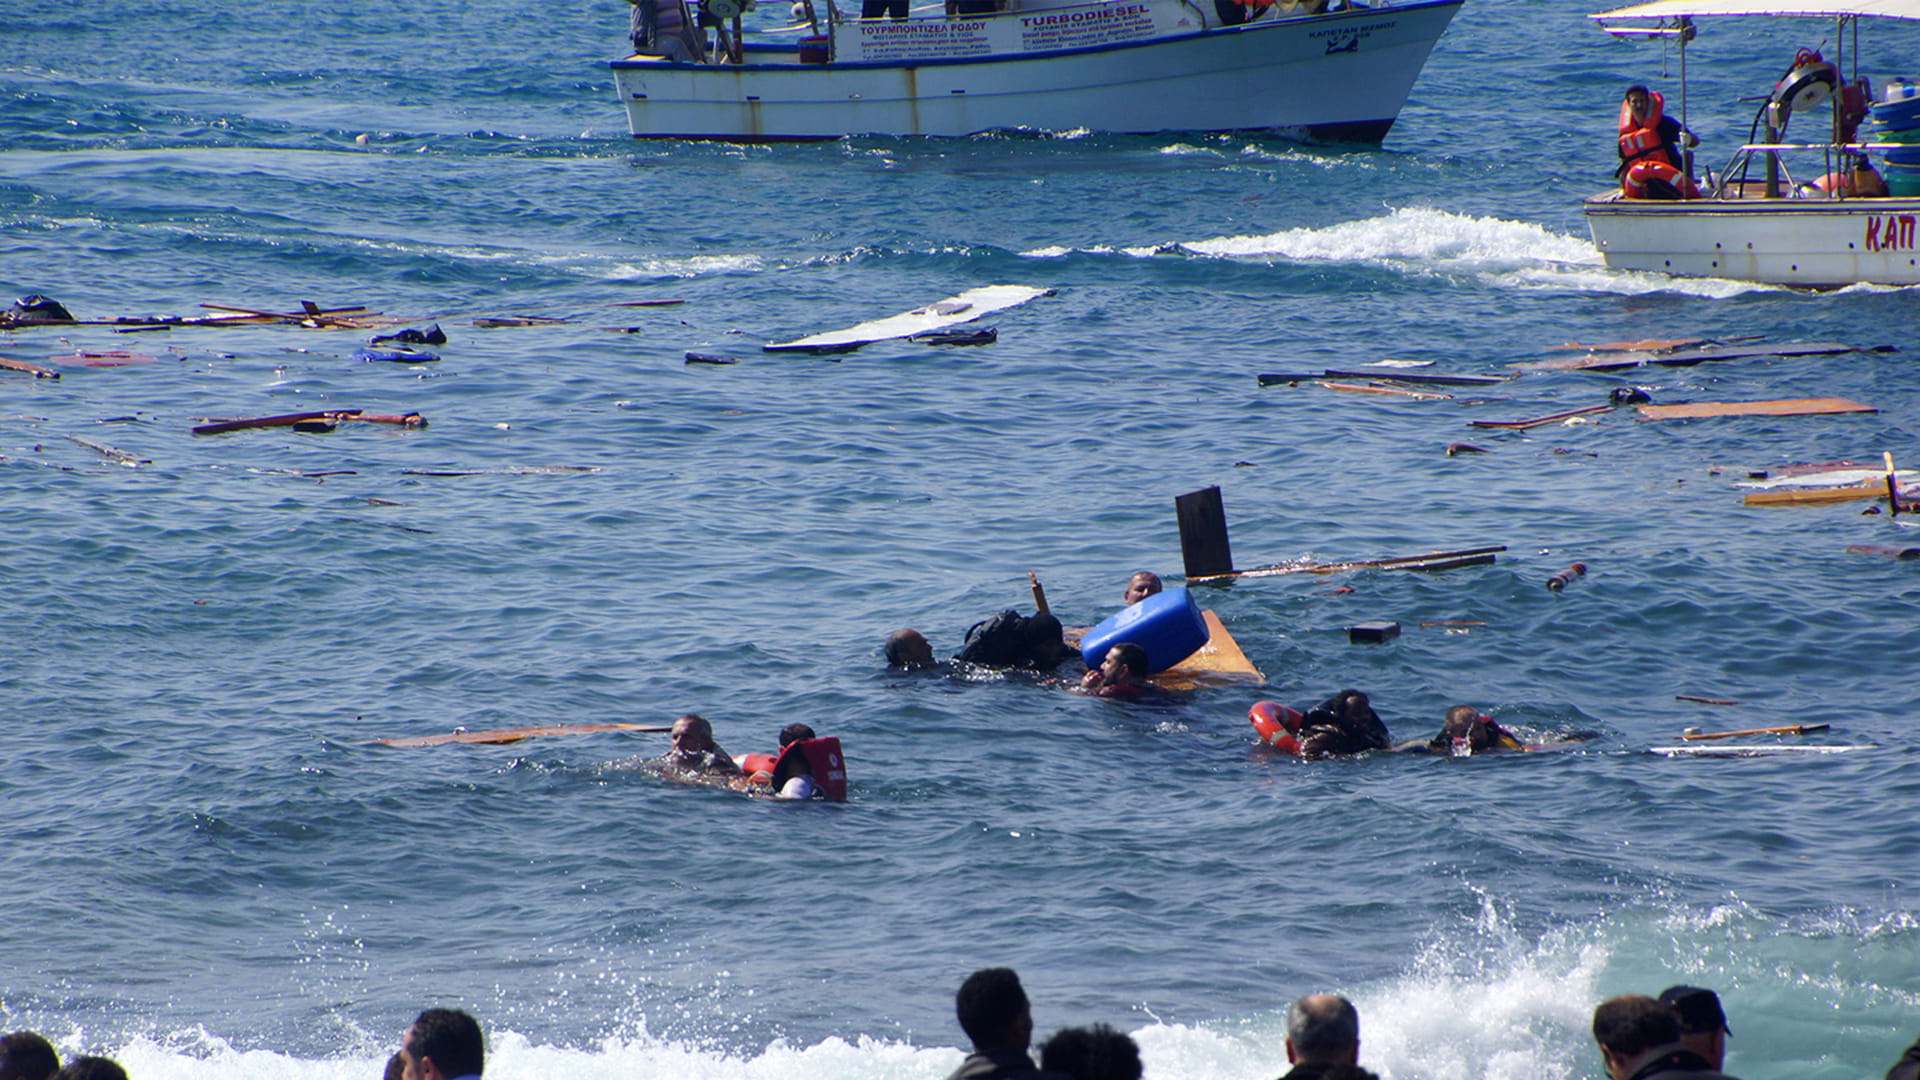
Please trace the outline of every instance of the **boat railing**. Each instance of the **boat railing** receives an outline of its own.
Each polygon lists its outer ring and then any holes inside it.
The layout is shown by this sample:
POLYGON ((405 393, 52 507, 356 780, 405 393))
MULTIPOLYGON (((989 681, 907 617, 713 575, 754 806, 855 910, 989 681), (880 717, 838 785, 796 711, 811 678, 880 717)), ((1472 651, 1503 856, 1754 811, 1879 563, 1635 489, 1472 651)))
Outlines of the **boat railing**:
POLYGON ((1832 183, 1830 191, 1818 186, 1821 181, 1852 172, 1868 163, 1867 151, 1886 148, 1895 144, 1867 143, 1808 143, 1756 142, 1742 145, 1734 150, 1722 172, 1717 177, 1709 168, 1703 187, 1708 197, 1717 199, 1764 198, 1811 198, 1828 199, 1845 197, 1851 185, 1832 183), (1801 163, 1817 155, 1818 175, 1796 183, 1788 156, 1801 163), (1762 177, 1754 178, 1751 174, 1756 161, 1762 166, 1762 177))

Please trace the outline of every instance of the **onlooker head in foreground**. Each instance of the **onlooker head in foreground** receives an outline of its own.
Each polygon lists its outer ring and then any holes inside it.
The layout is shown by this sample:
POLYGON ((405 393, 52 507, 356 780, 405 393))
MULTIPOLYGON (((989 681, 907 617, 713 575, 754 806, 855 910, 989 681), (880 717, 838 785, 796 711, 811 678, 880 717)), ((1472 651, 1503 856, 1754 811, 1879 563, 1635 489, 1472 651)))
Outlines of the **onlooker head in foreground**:
POLYGON ((481 1028, 473 1017, 463 1011, 437 1008, 423 1011, 405 1033, 401 1047, 405 1065, 404 1080, 459 1080, 482 1075, 484 1065, 484 1048, 481 1028))
POLYGON ((52 1044, 38 1033, 22 1030, 0 1037, 0 1080, 47 1080, 61 1070, 58 1056, 52 1044))
POLYGON ((885 640, 884 653, 889 666, 910 669, 915 669, 935 665, 935 659, 931 645, 921 633, 911 628, 904 628, 894 632, 885 640))
POLYGON ((395 1052, 387 1061, 384 1073, 383 1080, 404 1080, 405 1072, 405 1056, 399 1052, 395 1052))
POLYGON ((1163 592, 1162 580, 1155 574, 1149 571, 1142 570, 1136 572, 1131 576, 1123 593, 1123 601, 1126 606, 1131 606, 1150 596, 1163 592))
POLYGON ((956 995, 956 1014, 961 1026, 973 1044, 973 1051, 947 1080, 991 1080, 1032 1075, 1038 1071, 1027 1054, 1033 1026, 1029 1002, 1015 971, 1005 968, 989 968, 976 971, 963 982, 956 995))
POLYGON ((128 1076, 123 1067, 112 1059, 101 1056, 82 1056, 71 1061, 54 1075, 57 1080, 128 1080, 128 1076))
POLYGON ((1317 994, 1300 997, 1289 1007, 1285 1045, 1288 1060, 1295 1067, 1287 1073, 1285 1080, 1319 1080, 1335 1067, 1356 1065, 1359 1051, 1359 1023, 1357 1011, 1349 1000, 1336 995, 1317 994))
POLYGON ((1673 1010, 1680 1022, 1681 1032, 1680 1043, 1701 1056, 1716 1070, 1723 1069, 1726 1051, 1726 1038, 1731 1033, 1720 1001, 1715 991, 1683 985, 1668 988, 1659 995, 1659 1000, 1673 1010))
POLYGON ((1105 1024, 1096 1024, 1090 1027, 1062 1029, 1050 1037, 1041 1046, 1041 1069, 1075 1080, 1141 1080, 1143 1069, 1137 1045, 1131 1037, 1105 1024))
POLYGON ((1722 1080, 1722 1075, 1702 1056, 1680 1045, 1681 1024, 1671 1007, 1645 995, 1622 995, 1607 1000, 1595 1009, 1592 1027, 1610 1078, 1621 1080, 1722 1080))

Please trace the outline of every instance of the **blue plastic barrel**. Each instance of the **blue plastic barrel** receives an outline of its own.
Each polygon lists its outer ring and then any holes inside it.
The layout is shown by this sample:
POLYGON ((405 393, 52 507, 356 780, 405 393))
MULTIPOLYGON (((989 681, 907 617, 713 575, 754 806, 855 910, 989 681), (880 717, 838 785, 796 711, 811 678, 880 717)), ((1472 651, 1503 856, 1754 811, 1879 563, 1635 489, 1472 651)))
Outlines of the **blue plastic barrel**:
POLYGON ((1087 632, 1081 643, 1082 657, 1089 668, 1099 667, 1110 647, 1125 641, 1140 646, 1147 655, 1149 673, 1159 672, 1180 662, 1204 645, 1210 636, 1204 617, 1189 589, 1172 587, 1120 610, 1087 632))

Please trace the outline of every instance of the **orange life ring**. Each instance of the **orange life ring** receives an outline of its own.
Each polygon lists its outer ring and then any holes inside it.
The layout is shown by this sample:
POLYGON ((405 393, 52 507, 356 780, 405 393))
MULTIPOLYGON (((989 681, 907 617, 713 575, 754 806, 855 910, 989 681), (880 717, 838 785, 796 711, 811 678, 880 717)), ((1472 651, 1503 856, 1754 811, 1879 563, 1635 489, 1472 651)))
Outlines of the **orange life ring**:
POLYGON ((1299 755, 1301 751, 1297 736, 1304 719, 1300 712, 1277 702, 1264 700, 1254 703, 1249 710, 1249 718, 1263 745, 1286 754, 1299 755))
POLYGON ((1699 193, 1693 181, 1674 166, 1664 161, 1649 158, 1634 162, 1622 178, 1622 190, 1625 197, 1633 199, 1646 199, 1663 197, 1651 193, 1653 183, 1657 182, 1677 193, 1679 198, 1686 199, 1699 198, 1699 193))

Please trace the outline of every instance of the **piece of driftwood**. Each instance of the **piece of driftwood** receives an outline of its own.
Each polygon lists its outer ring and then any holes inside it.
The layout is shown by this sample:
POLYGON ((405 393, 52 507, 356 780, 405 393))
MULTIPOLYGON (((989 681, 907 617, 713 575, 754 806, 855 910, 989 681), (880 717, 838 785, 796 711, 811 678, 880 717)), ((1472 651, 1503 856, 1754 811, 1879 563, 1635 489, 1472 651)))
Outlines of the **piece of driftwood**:
POLYGON ((202 303, 201 308, 245 317, 241 320, 230 317, 212 321, 236 323, 252 320, 272 322, 318 329, 364 329, 370 326, 365 317, 379 314, 370 311, 362 305, 328 309, 320 307, 312 301, 301 301, 301 312, 273 312, 215 303, 202 303))
POLYGON ((1470 426, 1481 428, 1513 430, 1522 430, 1566 420, 1575 417, 1610 411, 1614 406, 1610 403, 1530 419, 1514 421, 1471 421, 1470 426))
POLYGON ((1682 694, 1675 694, 1676 700, 1686 701, 1721 706, 1735 706, 1744 704, 1743 702, 1732 700, 1682 694))
POLYGON ((514 328, 548 326, 565 324, 572 321, 566 318, 525 315, 497 317, 480 317, 472 320, 472 325, 478 328, 514 328))
POLYGON ((1326 376, 1320 373, 1264 373, 1257 375, 1258 384, 1262 387, 1283 384, 1295 385, 1304 381, 1318 381, 1326 376))
POLYGON ((622 307, 655 307, 679 305, 687 303, 685 299, 653 299, 612 303, 607 306, 622 307))
POLYGON ((1496 553, 1507 550, 1505 544, 1454 551, 1436 551, 1418 555, 1309 564, 1280 564, 1248 570, 1197 576, 1189 573, 1189 581, 1216 579, 1279 576, 1305 573, 1326 574, 1359 569, 1406 570, 1433 571, 1496 563, 1496 553))
POLYGON ((1890 545, 1870 544, 1856 544, 1845 547, 1846 553, 1889 557, 1901 561, 1920 559, 1920 547, 1902 547, 1890 545))
POLYGON ((1558 592, 1562 590, 1569 584, 1585 575, 1587 571, 1586 565, 1581 562, 1574 562, 1563 570, 1549 577, 1545 582, 1545 586, 1549 591, 1558 592))
POLYGON ((1318 385, 1327 389, 1344 392, 1393 396, 1418 400, 1453 400, 1452 395, 1387 386, 1376 383, 1365 385, 1325 381, 1319 381, 1318 385))
POLYGON ((388 738, 369 740, 369 744, 376 744, 407 748, 427 747, 452 743, 504 745, 535 737, 576 735, 615 731, 629 731, 645 733, 668 733, 673 729, 667 725, 640 725, 623 723, 550 725, 474 732, 460 731, 437 735, 388 738))
POLYGON ((1882 481, 1868 481, 1860 484, 1826 488, 1792 489, 1750 492, 1743 496, 1743 506, 1758 506, 1797 505, 1880 498, 1887 495, 1882 481))
POLYGON ((717 365, 734 365, 740 362, 738 358, 729 355, 690 351, 685 354, 684 363, 690 365, 694 364, 717 365))
POLYGON ((117 464, 129 467, 137 467, 144 464, 150 464, 151 460, 140 458, 134 454, 103 443, 72 435, 63 435, 65 439, 95 452, 117 464))
POLYGON ((1516 363, 1508 366, 1525 371, 1610 371, 1650 365, 1665 366, 1690 366, 1705 362, 1766 356, 1789 357, 1838 354, 1872 350, 1858 346, 1835 342, 1790 342, 1770 344, 1702 344, 1697 347, 1684 345, 1670 348, 1591 353, 1585 355, 1516 363))
POLYGON ((1843 398, 1810 398, 1739 402, 1708 402, 1668 405, 1634 405, 1643 417, 1651 420, 1755 415, 1790 416, 1878 412, 1874 407, 1843 398))
POLYGON ((1465 453, 1488 453, 1487 449, 1472 444, 1462 443, 1451 443, 1445 449, 1447 456, 1455 456, 1465 453))
POLYGON ((10 370, 34 375, 36 378, 57 380, 61 377, 60 373, 30 363, 0 357, 0 369, 10 370))
POLYGON ((1826 723, 1775 726, 1710 733, 1694 732, 1682 734, 1681 739, 1685 741, 1709 741, 1736 737, 1767 734, 1786 734, 1801 735, 1813 732, 1829 730, 1831 725, 1826 723))
POLYGON ((1484 620, 1436 620, 1434 621, 1424 621, 1418 624, 1423 628, 1440 627, 1444 628, 1459 627, 1480 627, 1488 625, 1484 620))
POLYGON ((1464 386, 1476 386, 1497 385, 1510 381, 1511 376, 1489 376, 1409 372, 1397 370, 1358 370, 1326 369, 1324 375, 1331 378, 1361 378, 1413 383, 1464 386))
POLYGON ((302 425, 314 425, 306 430, 319 431, 332 430, 331 425, 348 421, 391 424, 413 428, 425 427, 427 422, 420 414, 366 414, 360 409, 338 409, 260 417, 211 421, 192 428, 191 433, 197 435, 209 435, 241 430, 278 427, 290 427, 300 430, 302 425))

